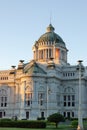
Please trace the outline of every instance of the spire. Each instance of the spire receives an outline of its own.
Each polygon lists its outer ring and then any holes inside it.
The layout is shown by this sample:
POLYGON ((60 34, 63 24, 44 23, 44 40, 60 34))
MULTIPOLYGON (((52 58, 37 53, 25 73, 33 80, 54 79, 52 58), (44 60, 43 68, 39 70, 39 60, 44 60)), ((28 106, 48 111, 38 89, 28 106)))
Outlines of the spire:
POLYGON ((50 12, 50 25, 52 21, 52 12, 50 12))

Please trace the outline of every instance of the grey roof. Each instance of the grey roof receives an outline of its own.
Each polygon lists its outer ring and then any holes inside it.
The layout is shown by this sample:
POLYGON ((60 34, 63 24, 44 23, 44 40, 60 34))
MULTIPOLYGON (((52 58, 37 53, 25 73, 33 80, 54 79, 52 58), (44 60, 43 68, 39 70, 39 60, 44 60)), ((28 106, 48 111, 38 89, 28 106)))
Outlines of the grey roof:
POLYGON ((54 28, 51 24, 47 27, 47 32, 45 34, 41 35, 41 36, 38 40, 38 42, 49 41, 55 42, 54 41, 56 42, 54 43, 58 43, 63 45, 64 47, 65 45, 65 44, 63 40, 59 35, 54 32, 55 29, 54 28))
POLYGON ((31 66, 28 66, 30 67, 25 70, 25 73, 34 74, 32 73, 37 73, 46 74, 46 72, 40 67, 39 66, 35 61, 31 66))

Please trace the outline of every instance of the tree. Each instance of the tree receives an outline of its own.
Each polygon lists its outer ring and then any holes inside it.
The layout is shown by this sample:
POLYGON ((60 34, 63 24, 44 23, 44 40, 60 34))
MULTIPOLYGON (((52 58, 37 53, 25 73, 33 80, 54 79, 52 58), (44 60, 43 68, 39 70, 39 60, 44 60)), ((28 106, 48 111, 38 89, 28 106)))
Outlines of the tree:
POLYGON ((64 116, 58 113, 55 113, 51 115, 46 119, 50 122, 54 122, 56 125, 56 129, 57 127, 59 122, 63 122, 64 120, 64 116))

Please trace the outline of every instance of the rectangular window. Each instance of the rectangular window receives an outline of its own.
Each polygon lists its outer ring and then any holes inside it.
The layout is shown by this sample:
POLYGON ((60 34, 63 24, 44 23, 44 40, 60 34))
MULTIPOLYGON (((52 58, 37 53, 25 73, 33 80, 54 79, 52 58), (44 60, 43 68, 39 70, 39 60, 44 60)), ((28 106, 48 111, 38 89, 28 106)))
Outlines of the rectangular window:
POLYGON ((49 57, 51 57, 51 49, 49 49, 49 57))
POLYGON ((66 102, 64 102, 64 106, 66 106, 66 102))
POLYGON ((68 101, 70 101, 70 95, 68 95, 68 101))
POLYGON ((72 106, 75 106, 75 102, 72 102, 72 106))
POLYGON ((26 115, 26 119, 29 119, 29 112, 27 110, 26 115))
POLYGON ((5 108, 7 105, 7 103, 4 103, 5 108))
POLYGON ((66 112, 63 113, 64 117, 66 117, 66 112))
POLYGON ((75 105, 75 95, 64 95, 63 98, 64 102, 64 106, 66 106, 70 107, 70 106, 74 107, 75 105))
POLYGON ((30 106, 32 103, 32 93, 25 93, 25 106, 30 106))
POLYGON ((40 105, 43 105, 43 100, 40 100, 40 105))
POLYGON ((3 107, 3 103, 1 103, 1 107, 3 107))
POLYGON ((67 117, 70 118, 70 112, 67 112, 67 117))
POLYGON ((70 106, 70 102, 68 102, 68 106, 70 106))
POLYGON ((44 103, 44 93, 40 93, 42 92, 38 93, 38 104, 43 105, 44 103))
POLYGON ((75 95, 72 95, 72 100, 75 100, 75 95))
POLYGON ((7 101, 7 97, 5 97, 5 103, 7 101))
POLYGON ((6 114, 4 111, 3 115, 5 116, 6 114))
POLYGON ((66 96, 64 96, 64 101, 66 101, 66 96))
POLYGON ((44 112, 41 112, 41 117, 44 118, 44 112))
POLYGON ((3 102, 3 97, 1 97, 1 102, 3 102))
POLYGON ((28 106, 30 106, 30 100, 28 100, 27 103, 28 106))
POLYGON ((72 117, 74 117, 74 112, 72 112, 72 117))

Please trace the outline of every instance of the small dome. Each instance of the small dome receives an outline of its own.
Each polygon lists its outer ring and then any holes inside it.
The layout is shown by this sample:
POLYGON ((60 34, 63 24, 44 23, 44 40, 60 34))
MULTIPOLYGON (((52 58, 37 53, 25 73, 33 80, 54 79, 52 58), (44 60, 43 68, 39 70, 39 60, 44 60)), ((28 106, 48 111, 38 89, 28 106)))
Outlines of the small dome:
POLYGON ((47 41, 51 41, 56 43, 56 46, 58 42, 58 46, 60 44, 64 46, 65 46, 65 44, 63 40, 59 35, 54 32, 55 28, 50 24, 49 25, 47 28, 47 32, 45 34, 41 35, 41 36, 38 40, 38 42, 41 42, 45 41, 43 42, 47 41))

